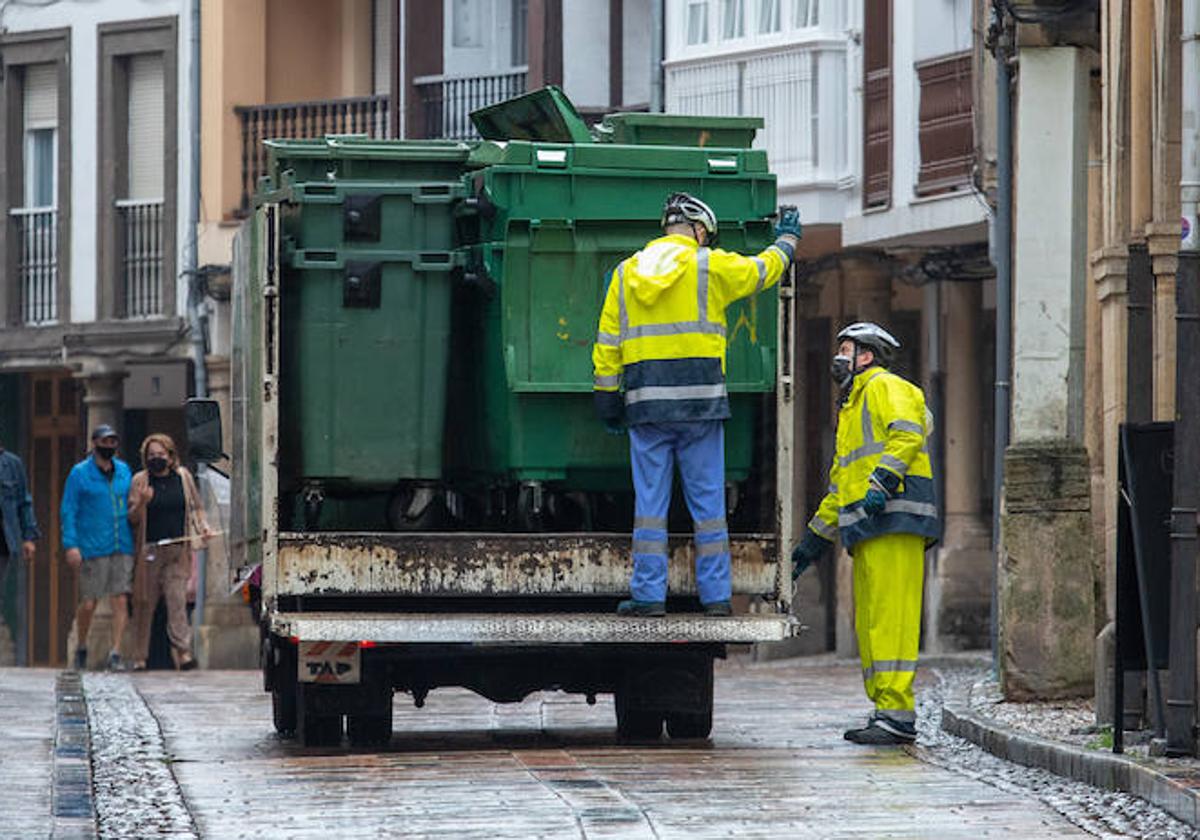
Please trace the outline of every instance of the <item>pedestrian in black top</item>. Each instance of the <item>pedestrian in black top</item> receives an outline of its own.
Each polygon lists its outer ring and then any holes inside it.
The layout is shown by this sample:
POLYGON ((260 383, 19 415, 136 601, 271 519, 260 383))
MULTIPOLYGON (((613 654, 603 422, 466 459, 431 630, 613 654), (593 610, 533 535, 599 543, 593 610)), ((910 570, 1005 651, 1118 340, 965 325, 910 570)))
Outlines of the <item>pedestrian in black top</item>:
POLYGON ((165 599, 167 611, 167 631, 176 668, 188 671, 197 665, 192 653, 191 630, 187 614, 187 585, 192 572, 193 548, 206 541, 211 534, 195 483, 189 471, 180 465, 173 441, 166 434, 151 434, 142 444, 142 461, 145 468, 133 477, 129 502, 130 520, 135 525, 136 561, 134 576, 134 631, 133 670, 144 670, 149 653, 152 619, 160 596, 165 599))

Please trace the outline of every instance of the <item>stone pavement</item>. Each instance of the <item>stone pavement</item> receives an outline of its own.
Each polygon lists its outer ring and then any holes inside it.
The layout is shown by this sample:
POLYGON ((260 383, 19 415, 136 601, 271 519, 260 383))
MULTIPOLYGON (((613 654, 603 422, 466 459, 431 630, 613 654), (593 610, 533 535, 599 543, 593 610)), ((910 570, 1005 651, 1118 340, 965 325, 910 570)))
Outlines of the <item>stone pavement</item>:
POLYGON ((51 818, 56 671, 46 670, 0 669, 0 730, 4 733, 0 746, 0 837, 48 837, 52 827, 51 818))
MULTIPOLYGON (((421 711, 398 695, 394 739, 382 750, 306 749, 273 736, 269 699, 254 672, 200 672, 86 676, 102 836, 303 837, 327 839, 348 836, 460 837, 781 837, 1062 838, 1091 836, 1028 791, 914 757, 939 751, 935 744, 910 751, 864 749, 842 741, 841 729, 860 722, 866 710, 856 667, 827 660, 752 664, 737 660, 719 664, 713 741, 622 745, 614 738, 612 703, 602 696, 594 708, 572 696, 541 693, 518 705, 498 706, 459 689, 434 691, 421 711), (112 749, 127 739, 134 746, 128 786, 119 784, 123 758, 112 749), (140 764, 157 764, 143 782, 140 764), (161 792, 148 797, 139 792, 148 785, 161 792)), ((53 673, 0 671, 0 709, 29 732, 51 725, 53 673)), ((19 812, 27 830, 10 836, 47 836, 36 820, 48 810, 48 795, 31 784, 23 797, 0 785, 0 814, 19 812)), ((26 753, 49 752, 49 738, 24 748, 26 753)), ((20 770, 30 774, 41 760, 34 754, 20 770)), ((938 682, 927 671, 921 679, 927 691, 938 682)), ((0 836, 8 837, 8 820, 0 820, 0 836)))

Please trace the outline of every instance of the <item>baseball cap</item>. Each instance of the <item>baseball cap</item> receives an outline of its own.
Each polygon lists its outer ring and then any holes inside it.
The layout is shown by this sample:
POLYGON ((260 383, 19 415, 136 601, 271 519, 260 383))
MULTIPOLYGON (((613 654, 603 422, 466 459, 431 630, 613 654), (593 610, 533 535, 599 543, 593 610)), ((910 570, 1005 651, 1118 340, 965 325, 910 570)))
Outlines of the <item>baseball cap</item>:
POLYGON ((119 437, 116 430, 110 424, 101 424, 94 429, 90 438, 94 441, 107 437, 119 437))

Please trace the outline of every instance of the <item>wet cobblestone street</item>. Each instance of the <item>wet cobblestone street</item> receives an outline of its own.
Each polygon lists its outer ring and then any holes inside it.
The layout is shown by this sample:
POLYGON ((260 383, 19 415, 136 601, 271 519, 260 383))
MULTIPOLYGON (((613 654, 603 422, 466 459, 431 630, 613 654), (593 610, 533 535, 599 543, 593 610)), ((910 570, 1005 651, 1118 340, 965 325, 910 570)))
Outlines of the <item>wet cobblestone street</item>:
MULTIPOLYGON (((914 750, 864 749, 842 741, 841 730, 861 720, 866 711, 856 671, 850 664, 825 660, 757 665, 734 660, 718 665, 715 725, 712 741, 625 745, 615 739, 611 699, 601 697, 594 708, 572 695, 541 694, 517 705, 499 706, 460 690, 434 691, 421 711, 398 694, 393 740, 385 749, 305 748, 273 735, 269 699, 256 672, 86 674, 99 837, 473 837, 512 838, 895 837, 950 838, 1187 837, 1190 831, 1135 799, 1118 800, 1074 783, 1057 783, 989 756, 936 730, 938 678, 929 668, 922 674, 922 743, 914 750)), ((7 783, 0 787, 0 837, 48 836, 48 769, 54 693, 54 672, 0 671, 0 706, 17 738, 0 755, 7 783)))

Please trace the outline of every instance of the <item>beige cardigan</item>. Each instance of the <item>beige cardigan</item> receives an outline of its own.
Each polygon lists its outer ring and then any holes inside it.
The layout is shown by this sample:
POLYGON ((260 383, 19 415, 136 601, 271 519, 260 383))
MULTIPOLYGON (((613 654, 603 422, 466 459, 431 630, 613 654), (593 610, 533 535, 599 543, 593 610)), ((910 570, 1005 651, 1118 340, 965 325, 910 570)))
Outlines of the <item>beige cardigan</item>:
MULTIPOLYGON (((194 550, 202 547, 201 536, 209 530, 202 501, 193 477, 184 466, 175 468, 181 477, 184 491, 186 511, 185 522, 185 536, 190 538, 190 548, 194 550)), ((145 548, 146 523, 145 506, 142 502, 142 492, 147 488, 149 481, 148 471, 142 470, 133 475, 128 503, 128 517, 135 530, 135 551, 138 558, 142 558, 145 548)))

